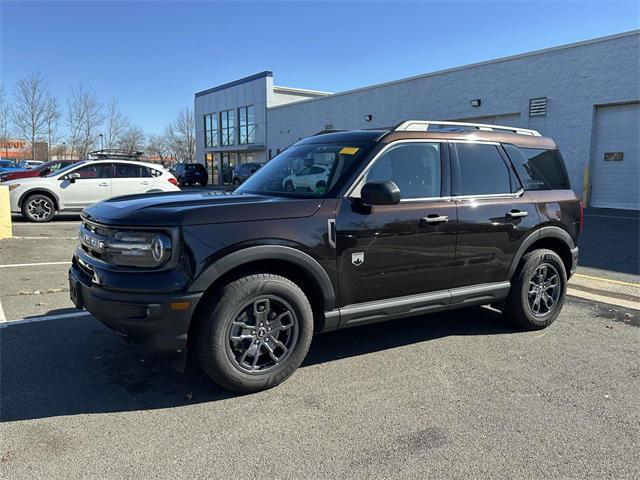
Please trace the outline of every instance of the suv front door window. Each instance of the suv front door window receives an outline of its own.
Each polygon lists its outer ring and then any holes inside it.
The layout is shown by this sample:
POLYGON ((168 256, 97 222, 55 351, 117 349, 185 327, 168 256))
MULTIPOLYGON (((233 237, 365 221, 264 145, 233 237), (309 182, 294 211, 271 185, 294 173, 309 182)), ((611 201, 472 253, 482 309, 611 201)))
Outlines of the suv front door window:
POLYGON ((348 198, 341 200, 336 220, 338 263, 342 305, 448 289, 452 283, 455 252, 456 207, 454 203, 444 197, 449 195, 449 157, 443 144, 435 142, 407 142, 391 146, 377 158, 348 198), (399 187, 402 201, 397 205, 364 206, 360 199, 360 191, 365 182, 392 181, 399 187))

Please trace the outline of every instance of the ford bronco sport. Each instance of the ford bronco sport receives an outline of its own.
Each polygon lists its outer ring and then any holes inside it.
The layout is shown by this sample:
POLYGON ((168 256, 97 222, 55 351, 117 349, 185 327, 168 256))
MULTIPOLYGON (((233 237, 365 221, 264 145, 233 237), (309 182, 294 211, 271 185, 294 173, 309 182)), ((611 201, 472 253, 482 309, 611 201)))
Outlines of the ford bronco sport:
POLYGON ((72 301, 149 353, 177 355, 177 366, 184 366, 187 350, 195 354, 205 372, 218 384, 233 391, 250 392, 275 386, 290 376, 305 358, 314 333, 474 305, 492 304, 524 329, 544 329, 556 319, 562 307, 568 278, 576 268, 578 253, 576 243, 582 224, 582 207, 572 190, 557 144, 533 130, 499 126, 445 122, 406 121, 390 131, 350 131, 323 133, 299 141, 274 158, 230 195, 204 191, 133 195, 110 199, 84 209, 78 243, 69 274, 72 301), (285 179, 316 166, 326 174, 322 181, 290 187, 285 179))

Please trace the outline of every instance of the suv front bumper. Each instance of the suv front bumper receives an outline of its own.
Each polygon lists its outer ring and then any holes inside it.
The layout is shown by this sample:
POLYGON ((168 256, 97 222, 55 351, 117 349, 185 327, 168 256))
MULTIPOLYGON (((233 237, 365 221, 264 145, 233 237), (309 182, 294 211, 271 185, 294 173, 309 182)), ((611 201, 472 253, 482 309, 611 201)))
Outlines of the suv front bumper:
POLYGON ((135 344, 143 354, 158 356, 168 356, 178 354, 186 348, 188 328, 197 305, 203 293, 182 294, 165 293, 161 294, 117 291, 106 289, 95 284, 91 280, 74 262, 69 271, 69 284, 71 298, 76 308, 84 308, 92 314, 100 321, 135 344))

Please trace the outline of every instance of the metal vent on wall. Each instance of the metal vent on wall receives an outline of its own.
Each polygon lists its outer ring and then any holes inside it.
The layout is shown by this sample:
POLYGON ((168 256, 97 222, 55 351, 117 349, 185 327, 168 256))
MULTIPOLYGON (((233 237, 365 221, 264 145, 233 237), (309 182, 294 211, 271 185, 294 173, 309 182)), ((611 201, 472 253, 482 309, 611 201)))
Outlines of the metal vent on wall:
POLYGON ((530 99, 529 108, 529 117, 538 116, 546 116, 547 110, 547 97, 541 97, 535 98, 530 99))

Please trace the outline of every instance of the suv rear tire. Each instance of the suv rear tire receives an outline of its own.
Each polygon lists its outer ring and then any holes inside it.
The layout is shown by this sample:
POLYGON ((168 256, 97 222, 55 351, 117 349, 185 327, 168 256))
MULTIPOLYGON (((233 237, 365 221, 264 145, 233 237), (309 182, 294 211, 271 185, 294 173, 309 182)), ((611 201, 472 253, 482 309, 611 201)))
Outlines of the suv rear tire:
POLYGON ((306 295, 295 283, 279 275, 261 273, 242 277, 225 285, 206 304, 199 321, 195 342, 198 360, 206 374, 222 387, 240 393, 249 393, 267 389, 278 385, 292 375, 306 357, 313 335, 313 318, 312 309, 306 295))
POLYGON ((546 249, 539 249, 528 253, 522 258, 513 278, 510 293, 506 300, 503 313, 513 320, 521 327, 528 330, 537 330, 545 328, 555 321, 562 308, 567 288, 567 277, 565 267, 560 257, 554 251, 546 249))
POLYGON ((34 194, 29 196, 23 201, 21 210, 24 217, 33 222, 47 222, 51 221, 55 214, 55 203, 49 196, 42 194, 34 194))

